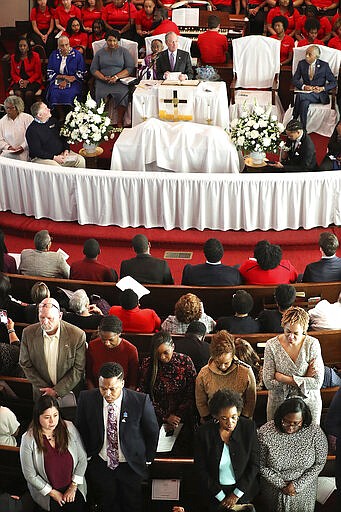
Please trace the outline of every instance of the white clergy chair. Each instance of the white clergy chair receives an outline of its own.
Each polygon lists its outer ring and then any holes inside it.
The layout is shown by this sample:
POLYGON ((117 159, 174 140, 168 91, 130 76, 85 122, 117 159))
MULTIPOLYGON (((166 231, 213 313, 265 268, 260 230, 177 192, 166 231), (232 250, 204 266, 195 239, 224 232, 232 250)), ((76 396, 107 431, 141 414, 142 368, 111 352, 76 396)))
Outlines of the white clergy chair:
MULTIPOLYGON (((339 119, 339 112, 336 100, 337 89, 332 89, 330 97, 330 103, 325 105, 320 103, 314 104, 310 104, 308 112, 307 123, 307 133, 316 133, 330 138, 339 119)), ((330 48, 326 46, 319 45, 320 53, 319 59, 328 62, 330 68, 335 77, 338 78, 341 62, 341 51, 336 49, 330 48)), ((298 66, 299 61, 305 59, 305 54, 308 46, 294 48, 293 55, 292 72, 293 76, 298 66)), ((285 125, 292 119, 293 113, 293 106, 290 106, 285 113, 283 120, 283 124, 285 125)))
POLYGON ((279 85, 280 59, 280 41, 263 36, 257 35, 252 35, 233 40, 233 79, 230 88, 230 119, 239 118, 242 111, 250 105, 252 107, 256 104, 265 108, 272 105, 272 114, 276 115, 281 122, 284 111, 277 93, 279 85))
MULTIPOLYGON (((128 50, 132 57, 134 61, 135 69, 133 75, 135 78, 137 74, 138 62, 138 42, 132 41, 125 39, 120 39, 119 45, 128 50)), ((117 114, 112 100, 110 100, 108 107, 108 113, 113 123, 116 123, 117 119, 117 114)), ((97 51, 106 46, 106 41, 107 40, 103 39, 98 41, 94 41, 92 44, 93 54, 95 55, 97 51)), ((130 101, 124 117, 124 124, 128 126, 131 122, 131 103, 130 101)))
MULTIPOLYGON (((146 55, 149 55, 151 52, 151 43, 154 39, 158 39, 162 41, 164 49, 168 48, 167 47, 165 41, 165 39, 166 33, 157 35, 153 36, 150 36, 145 38, 146 51, 146 55)), ((186 51, 190 54, 191 50, 192 39, 181 36, 178 36, 178 48, 182 50, 186 51)))
MULTIPOLYGON (((120 39, 119 44, 121 46, 127 49, 131 55, 134 60, 134 65, 137 70, 138 62, 138 44, 137 42, 125 39, 120 39)), ((100 49, 106 46, 106 39, 102 39, 98 41, 94 41, 92 44, 93 54, 95 55, 99 49, 100 49)))

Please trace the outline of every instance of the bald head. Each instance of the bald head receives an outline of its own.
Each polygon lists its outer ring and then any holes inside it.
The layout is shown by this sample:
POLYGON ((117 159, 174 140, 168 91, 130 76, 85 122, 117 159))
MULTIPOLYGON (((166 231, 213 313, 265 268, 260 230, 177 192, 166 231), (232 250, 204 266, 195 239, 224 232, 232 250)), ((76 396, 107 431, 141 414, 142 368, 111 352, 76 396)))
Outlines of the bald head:
POLYGON ((39 305, 39 321, 42 328, 47 334, 52 335, 56 333, 59 327, 62 316, 60 309, 59 303, 53 298, 48 297, 44 299, 39 305))

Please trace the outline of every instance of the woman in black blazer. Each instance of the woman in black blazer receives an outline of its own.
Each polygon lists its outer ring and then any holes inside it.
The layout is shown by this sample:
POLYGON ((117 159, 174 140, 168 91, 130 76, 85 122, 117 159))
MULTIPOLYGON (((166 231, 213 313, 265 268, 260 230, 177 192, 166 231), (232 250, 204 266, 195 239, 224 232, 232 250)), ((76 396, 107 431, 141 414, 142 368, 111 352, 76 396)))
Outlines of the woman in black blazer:
POLYGON ((255 423, 251 420, 239 416, 243 406, 241 395, 228 389, 222 389, 215 393, 209 403, 210 413, 214 417, 214 421, 204 424, 199 428, 196 436, 195 455, 195 462, 201 491, 206 499, 208 499, 210 512, 226 509, 232 509, 237 504, 249 503, 254 498, 258 491, 259 459, 259 450, 255 423))

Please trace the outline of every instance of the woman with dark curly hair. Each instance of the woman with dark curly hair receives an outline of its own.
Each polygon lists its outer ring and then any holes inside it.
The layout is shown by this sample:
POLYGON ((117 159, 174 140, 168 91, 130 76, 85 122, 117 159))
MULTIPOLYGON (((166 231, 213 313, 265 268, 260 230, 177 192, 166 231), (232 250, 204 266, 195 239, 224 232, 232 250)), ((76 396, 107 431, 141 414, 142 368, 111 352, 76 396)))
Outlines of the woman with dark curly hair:
POLYGON ((321 428, 312 422, 312 417, 309 407, 301 398, 293 397, 283 402, 277 409, 273 420, 262 426, 259 430, 261 486, 264 510, 268 512, 313 512, 315 508, 318 476, 325 464, 328 451, 327 439, 321 428))
POLYGON ((193 363, 189 356, 174 352, 174 344, 170 334, 167 332, 160 331, 153 336, 151 351, 150 356, 144 359, 141 366, 140 375, 139 390, 149 394, 152 400, 157 418, 160 425, 164 424, 166 430, 172 430, 177 427, 181 422, 192 426, 194 415, 194 389, 196 373, 193 363))
POLYGON ((161 325, 162 330, 174 333, 175 334, 184 334, 186 331, 189 324, 193 321, 199 321, 205 324, 208 333, 213 331, 215 325, 215 321, 212 318, 205 314, 202 302, 197 296, 191 293, 189 293, 180 297, 180 298, 175 305, 175 315, 169 315, 161 325))
POLYGON ((266 23, 267 23, 267 29, 270 35, 274 35, 275 33, 272 23, 273 19, 278 16, 285 17, 287 21, 287 26, 285 30, 286 35, 294 37, 297 26, 298 21, 300 18, 300 14, 298 10, 293 6, 293 0, 277 0, 277 5, 273 8, 271 8, 268 12, 266 23))
MULTIPOLYGON (((228 389, 222 389, 215 392, 209 403, 209 409, 214 421, 201 426, 198 430, 196 437, 194 461, 203 498, 208 501, 210 512, 225 510, 235 510, 233 506, 248 503, 256 496, 258 490, 259 452, 255 423, 251 420, 240 416, 243 406, 243 401, 240 394, 228 389)), ((250 511, 255 509, 249 504, 249 508, 245 509, 250 511)))
POLYGON ((249 259, 240 266, 239 271, 244 280, 245 284, 266 285, 283 284, 287 284, 295 282, 298 276, 298 273, 294 266, 287 260, 282 259, 282 251, 280 246, 271 243, 266 240, 262 240, 257 243, 254 249, 254 257, 249 259))
POLYGON ((235 353, 235 347, 233 338, 227 331, 223 330, 212 335, 210 347, 210 352, 211 356, 207 365, 202 368, 197 377, 195 394, 196 396, 196 403, 202 422, 210 420, 209 401, 217 390, 225 388, 241 393, 244 403, 242 410, 242 414, 247 417, 252 417, 255 408, 256 398, 256 386, 255 377, 251 368, 246 364, 236 358, 235 353))

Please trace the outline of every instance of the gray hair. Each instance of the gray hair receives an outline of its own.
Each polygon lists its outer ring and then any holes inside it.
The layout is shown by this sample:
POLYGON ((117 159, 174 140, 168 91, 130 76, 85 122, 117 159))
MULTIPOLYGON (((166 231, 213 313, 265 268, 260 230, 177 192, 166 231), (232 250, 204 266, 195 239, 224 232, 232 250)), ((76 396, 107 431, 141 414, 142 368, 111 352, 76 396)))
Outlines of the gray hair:
POLYGON ((24 112, 25 108, 24 103, 21 97, 14 95, 7 97, 4 102, 4 104, 5 108, 9 106, 13 106, 17 109, 18 113, 19 114, 24 112))
POLYGON ((173 31, 169 31, 171 32, 166 33, 165 40, 166 44, 170 36, 174 35, 175 36, 178 38, 177 34, 173 31))
POLYGON ((65 35, 63 35, 59 37, 58 40, 58 49, 59 47, 59 42, 63 40, 67 40, 65 41, 69 42, 69 38, 65 35))
POLYGON ((46 230, 42 230, 38 232, 37 232, 34 237, 34 242, 36 250, 41 251, 42 251, 46 250, 48 246, 51 242, 51 238, 48 231, 46 230))
POLYGON ((34 118, 36 118, 38 115, 41 108, 44 103, 42 101, 38 101, 34 103, 33 104, 31 107, 31 113, 34 118))
POLYGON ((84 289, 78 289, 80 290, 76 290, 72 296, 69 301, 69 306, 70 310, 77 314, 81 314, 88 308, 89 304, 89 299, 84 289))
POLYGON ((321 54, 321 50, 320 50, 319 46, 315 45, 312 45, 307 48, 307 49, 311 49, 315 51, 314 52, 317 58, 319 58, 321 54))

